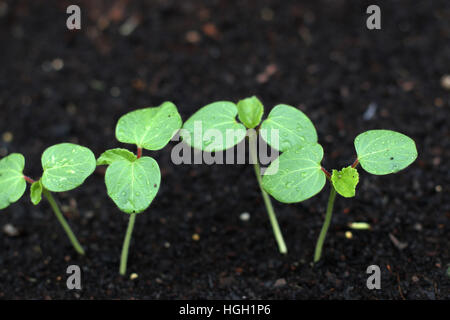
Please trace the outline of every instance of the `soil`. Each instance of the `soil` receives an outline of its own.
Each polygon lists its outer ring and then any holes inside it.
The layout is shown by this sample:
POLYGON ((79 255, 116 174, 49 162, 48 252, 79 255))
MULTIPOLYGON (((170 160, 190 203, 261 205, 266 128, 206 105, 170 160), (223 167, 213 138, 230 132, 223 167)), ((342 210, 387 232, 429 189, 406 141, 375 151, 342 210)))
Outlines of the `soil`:
POLYGON ((279 255, 252 167, 248 165, 174 165, 169 157, 175 142, 159 152, 145 152, 159 161, 162 171, 162 186, 150 209, 137 217, 127 269, 138 276, 135 280, 118 276, 120 250, 128 219, 106 195, 102 172, 97 170, 80 189, 57 195, 67 218, 88 253, 85 257, 77 256, 46 202, 33 207, 27 195, 0 214, 0 299, 402 299, 450 299, 449 256, 450 205, 448 199, 450 180, 449 97, 450 35, 450 2, 445 0, 380 1, 382 30, 366 29, 366 7, 374 1, 317 0, 313 1, 152 1, 37 1, 0 1, 0 152, 2 157, 15 151, 26 155, 26 174, 36 178, 40 176, 40 154, 50 145, 68 141, 90 147, 96 155, 111 147, 133 147, 116 142, 113 131, 119 117, 129 111, 171 100, 177 105, 184 120, 205 104, 219 100, 235 101, 254 94, 264 102, 267 114, 278 102, 293 105, 304 111, 316 125, 325 153, 324 166, 329 169, 350 165, 355 159, 353 140, 361 132, 376 128, 392 129, 407 134, 416 141, 420 156, 410 167, 392 176, 372 176, 359 169, 361 178, 355 199, 338 198, 321 263, 311 266, 313 251, 324 217, 328 188, 312 199, 299 204, 273 203, 290 253, 279 255), (66 29, 66 7, 71 4, 81 5, 83 26, 78 32, 66 29), (66 287, 66 268, 73 263, 82 267, 82 290, 69 291, 66 287), (368 290, 366 267, 377 264, 381 270, 381 290, 368 290), (372 230, 350 230, 346 224, 356 221, 370 222, 372 230), (248 211, 251 220, 241 221, 240 214, 248 211))

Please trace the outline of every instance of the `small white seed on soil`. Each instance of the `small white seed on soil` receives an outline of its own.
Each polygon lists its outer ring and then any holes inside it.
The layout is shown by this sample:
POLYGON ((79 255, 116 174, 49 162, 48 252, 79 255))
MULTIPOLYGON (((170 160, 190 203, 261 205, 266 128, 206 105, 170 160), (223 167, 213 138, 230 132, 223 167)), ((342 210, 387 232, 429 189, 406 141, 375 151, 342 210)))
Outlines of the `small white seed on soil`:
POLYGON ((345 232, 345 237, 348 239, 352 239, 353 237, 353 236, 352 232, 348 231, 345 232))
POLYGON ((169 242, 165 242, 164 245, 165 248, 170 248, 171 244, 169 242))
POLYGON ((240 220, 243 221, 249 221, 251 216, 250 215, 248 212, 244 212, 240 214, 240 220))
POLYGON ((130 276, 130 279, 133 280, 134 280, 138 278, 138 274, 134 273, 133 272, 130 276))

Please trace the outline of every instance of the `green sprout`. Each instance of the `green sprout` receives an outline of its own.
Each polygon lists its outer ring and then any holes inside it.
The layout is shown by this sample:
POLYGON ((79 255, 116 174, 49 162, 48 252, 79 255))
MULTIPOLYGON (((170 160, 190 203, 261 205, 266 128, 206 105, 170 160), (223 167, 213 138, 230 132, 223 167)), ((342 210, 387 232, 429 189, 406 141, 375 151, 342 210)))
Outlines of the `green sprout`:
POLYGON ((142 156, 142 150, 159 150, 165 147, 182 125, 182 121, 175 105, 170 102, 166 102, 158 107, 153 107, 136 110, 126 114, 120 118, 117 124, 115 133, 117 141, 137 145, 137 155, 125 149, 113 149, 105 151, 97 160, 97 165, 108 165, 105 175, 105 182, 108 194, 120 210, 130 215, 128 226, 123 244, 119 271, 122 276, 126 274, 128 255, 132 232, 137 214, 146 210, 154 199, 160 187, 161 177, 160 169, 156 160, 147 156, 142 156))
POLYGON ((317 143, 317 134, 312 123, 304 113, 294 107, 282 104, 275 106, 265 120, 261 123, 264 112, 264 106, 257 97, 253 96, 242 100, 236 104, 228 101, 221 101, 209 104, 201 108, 185 122, 183 128, 188 134, 182 133, 183 140, 194 148, 208 152, 217 152, 231 148, 238 144, 248 135, 250 156, 253 161, 257 181, 260 188, 280 253, 287 254, 287 249, 270 198, 262 186, 261 172, 257 150, 257 135, 260 134, 262 139, 270 146, 282 152, 294 147, 302 147, 310 144, 317 143), (218 141, 209 133, 218 131, 224 139, 218 141), (201 123, 202 127, 200 133, 196 129, 197 123, 201 123), (237 122, 236 117, 237 116, 242 123, 237 122))
MULTIPOLYGON (((357 156, 357 160, 350 166, 346 167, 339 171, 333 170, 331 174, 320 165, 323 158, 323 149, 318 143, 292 148, 285 152, 270 165, 263 177, 263 188, 277 200, 284 203, 294 203, 303 201, 312 197, 322 190, 328 178, 331 188, 324 222, 315 249, 314 262, 318 262, 321 257, 322 249, 331 220, 334 203, 337 193, 346 198, 354 197, 356 186, 359 181, 359 175, 356 167, 360 164, 365 171, 375 175, 384 175, 398 172, 411 164, 417 157, 417 150, 414 141, 406 135, 391 130, 370 130, 357 136, 354 142, 357 156), (266 174, 274 171, 276 167, 276 172, 272 174, 266 174)), ((356 225, 356 228, 363 228, 367 229, 367 225, 356 225)))
POLYGON ((4 209, 21 198, 26 190, 26 181, 31 184, 30 194, 32 203, 36 205, 40 203, 43 196, 47 199, 57 218, 61 224, 76 251, 80 254, 84 256, 84 250, 69 226, 51 192, 64 192, 72 190, 83 184, 86 179, 94 172, 96 166, 95 155, 88 149, 81 146, 69 143, 62 143, 48 148, 44 152, 41 159, 43 170, 42 177, 36 181, 29 177, 24 175, 25 160, 22 154, 14 153, 0 160, 0 209, 4 209))

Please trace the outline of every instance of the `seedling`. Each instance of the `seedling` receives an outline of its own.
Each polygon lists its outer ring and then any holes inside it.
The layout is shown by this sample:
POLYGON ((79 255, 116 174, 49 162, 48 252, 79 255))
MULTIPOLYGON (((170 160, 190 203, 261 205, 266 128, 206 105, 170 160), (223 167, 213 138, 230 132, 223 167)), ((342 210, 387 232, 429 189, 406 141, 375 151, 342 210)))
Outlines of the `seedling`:
POLYGON ((94 172, 96 165, 95 155, 87 148, 77 145, 69 143, 62 143, 48 148, 44 152, 41 159, 42 163, 43 171, 42 177, 36 181, 29 177, 24 175, 25 160, 22 154, 14 153, 0 160, 0 209, 4 209, 21 198, 26 190, 26 182, 31 184, 30 194, 32 203, 36 205, 40 203, 43 196, 47 199, 57 218, 61 224, 76 251, 83 256, 84 250, 69 226, 51 192, 64 192, 72 190, 83 184, 86 178, 94 172))
POLYGON ((302 146, 308 144, 317 143, 317 134, 311 121, 299 110, 291 106, 281 104, 274 107, 266 119, 261 123, 264 112, 264 106, 255 96, 241 100, 237 104, 227 101, 221 101, 209 104, 200 109, 185 122, 183 129, 187 131, 188 135, 183 136, 184 141, 194 148, 208 152, 217 152, 231 148, 238 144, 248 135, 250 154, 253 161, 257 181, 260 188, 280 253, 287 254, 287 249, 269 196, 262 187, 261 171, 257 151, 257 134, 261 134, 262 139, 272 147, 282 152, 294 147, 302 146), (224 137, 228 137, 223 141, 213 141, 212 137, 208 132, 212 132, 217 131, 224 137), (196 131, 196 123, 201 123, 203 134, 196 131), (235 121, 237 116, 242 123, 235 121), (230 139, 229 131, 233 133, 230 139))
POLYGON ((108 194, 120 210, 130 215, 129 222, 122 249, 119 272, 122 276, 126 274, 128 254, 132 233, 134 226, 136 215, 146 210, 154 199, 160 187, 161 175, 158 163, 152 157, 142 156, 142 150, 159 150, 165 147, 182 125, 182 121, 175 105, 170 102, 166 102, 159 106, 136 110, 122 116, 117 123, 115 134, 117 140, 124 143, 137 145, 137 155, 126 149, 112 149, 105 152, 98 158, 97 165, 108 165, 105 175, 105 182, 108 194))
MULTIPOLYGON (((384 175, 398 172, 411 164, 417 157, 417 150, 414 141, 405 135, 394 131, 384 130, 370 130, 357 136, 354 143, 358 159, 350 166, 346 167, 339 171, 333 170, 331 174, 320 165, 323 158, 323 150, 320 144, 316 143, 292 148, 285 152, 270 165, 265 173, 270 173, 272 165, 277 168, 277 173, 264 175, 263 180, 263 186, 266 191, 279 201, 285 203, 294 203, 303 201, 312 197, 321 191, 328 179, 331 189, 325 219, 315 248, 314 263, 320 260, 323 245, 331 219, 336 193, 347 198, 354 197, 356 187, 359 181, 359 175, 357 169, 358 163, 366 171, 375 175, 384 175)), ((359 228, 368 226, 359 224, 359 228)))

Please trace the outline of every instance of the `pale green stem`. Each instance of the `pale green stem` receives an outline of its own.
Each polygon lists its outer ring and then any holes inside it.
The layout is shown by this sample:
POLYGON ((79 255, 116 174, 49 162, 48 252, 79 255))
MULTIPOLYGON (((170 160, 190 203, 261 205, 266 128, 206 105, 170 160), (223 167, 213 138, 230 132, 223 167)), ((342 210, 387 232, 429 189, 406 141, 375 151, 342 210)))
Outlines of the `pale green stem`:
POLYGON ((126 274, 127 266, 128 254, 130 243, 135 221, 136 215, 135 213, 131 213, 128 225, 122 249, 120 265, 120 272, 121 276, 126 274))
POLYGON ((64 229, 72 244, 75 249, 79 254, 84 255, 85 253, 82 247, 75 236, 66 220, 63 215, 51 193, 47 190, 44 189, 43 192, 44 197, 47 199, 54 212, 55 215, 64 229))
POLYGON ((287 248, 281 231, 269 196, 264 190, 262 186, 261 172, 258 158, 257 154, 256 139, 256 135, 254 131, 249 131, 249 138, 250 152, 251 158, 254 162, 254 168, 257 180, 262 194, 267 211, 272 227, 274 235, 278 245, 280 253, 285 254, 287 253, 287 248))
POLYGON ((324 223, 321 230, 315 249, 314 262, 315 263, 319 261, 321 257, 322 249, 326 236, 331 220, 334 203, 336 196, 336 191, 333 185, 331 183, 330 185, 331 189, 330 192, 327 209, 324 223))

